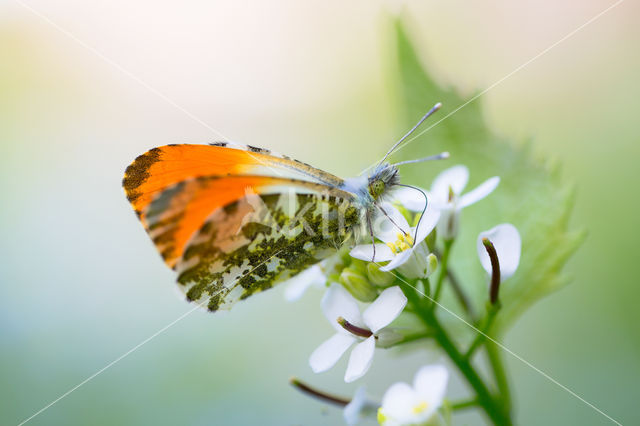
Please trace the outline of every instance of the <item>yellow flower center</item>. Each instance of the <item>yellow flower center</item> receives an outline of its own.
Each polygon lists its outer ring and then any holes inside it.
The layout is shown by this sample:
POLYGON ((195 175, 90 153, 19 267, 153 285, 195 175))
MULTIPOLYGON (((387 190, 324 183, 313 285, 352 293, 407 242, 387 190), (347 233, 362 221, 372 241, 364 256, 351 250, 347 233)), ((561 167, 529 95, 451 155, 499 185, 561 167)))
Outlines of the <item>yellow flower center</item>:
POLYGON ((414 244, 414 239, 410 234, 406 233, 404 234, 398 233, 396 242, 391 243, 387 243, 387 246, 391 249, 394 254, 398 254, 402 252, 411 248, 414 244))
POLYGON ((428 407, 428 403, 424 401, 422 401, 417 405, 412 408, 412 413, 415 414, 419 414, 425 411, 428 407))

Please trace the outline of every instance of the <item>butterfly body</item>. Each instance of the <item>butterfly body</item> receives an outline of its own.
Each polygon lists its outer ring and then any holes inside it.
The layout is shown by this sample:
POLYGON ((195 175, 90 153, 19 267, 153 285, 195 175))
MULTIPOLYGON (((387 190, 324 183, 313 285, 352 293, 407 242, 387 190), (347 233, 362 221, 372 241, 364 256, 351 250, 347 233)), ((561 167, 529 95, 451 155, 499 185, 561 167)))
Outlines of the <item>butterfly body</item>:
POLYGON ((204 304, 212 311, 229 308, 235 302, 287 279, 333 254, 346 244, 354 244, 356 235, 365 222, 370 224, 376 212, 375 205, 398 182, 397 168, 385 164, 376 168, 370 176, 361 176, 345 180, 296 160, 261 148, 229 146, 224 142, 211 145, 171 145, 155 148, 140 156, 127 168, 123 181, 125 192, 144 227, 168 266, 176 270, 178 285, 189 300, 204 304))

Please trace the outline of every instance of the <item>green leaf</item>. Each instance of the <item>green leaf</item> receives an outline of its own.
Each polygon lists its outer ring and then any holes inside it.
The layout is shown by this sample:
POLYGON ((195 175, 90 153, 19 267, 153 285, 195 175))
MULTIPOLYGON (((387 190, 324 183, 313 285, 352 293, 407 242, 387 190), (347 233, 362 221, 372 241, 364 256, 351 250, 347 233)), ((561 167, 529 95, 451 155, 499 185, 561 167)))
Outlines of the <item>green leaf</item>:
MULTIPOLYGON (((478 260, 476 252, 476 239, 479 233, 501 223, 509 222, 515 225, 521 233, 523 244, 521 262, 516 274, 502 283, 500 295, 503 308, 499 316, 498 328, 504 326, 540 298, 560 288, 569 281, 562 271, 562 267, 584 239, 585 232, 569 230, 569 218, 573 202, 573 188, 562 182, 558 168, 553 168, 534 158, 527 143, 516 144, 496 135, 487 125, 483 116, 481 98, 471 102, 441 122, 436 122, 468 101, 449 88, 442 88, 427 71, 402 22, 398 21, 394 24, 395 43, 397 62, 391 73, 394 92, 398 94, 400 121, 399 134, 409 128, 436 102, 443 102, 443 108, 419 130, 435 126, 400 150, 397 156, 405 159, 416 158, 444 151, 451 152, 451 160, 407 166, 401 170, 404 181, 428 188, 433 177, 442 170, 457 164, 464 164, 469 168, 471 176, 467 191, 492 176, 501 176, 501 182, 497 190, 484 200, 462 211, 461 232, 454 245, 451 263, 460 281, 474 302, 477 312, 481 312, 488 297, 488 279, 478 260)), ((450 295, 444 302, 447 307, 457 306, 450 295)))

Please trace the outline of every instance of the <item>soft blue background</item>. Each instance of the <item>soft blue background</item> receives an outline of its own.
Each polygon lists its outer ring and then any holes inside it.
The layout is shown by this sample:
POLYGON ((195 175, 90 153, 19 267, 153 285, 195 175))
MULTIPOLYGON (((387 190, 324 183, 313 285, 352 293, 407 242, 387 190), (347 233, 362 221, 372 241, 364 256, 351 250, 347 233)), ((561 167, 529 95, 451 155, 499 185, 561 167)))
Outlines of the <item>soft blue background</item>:
MULTIPOLYGON (((402 130, 395 128, 394 96, 389 87, 389 13, 394 13, 398 4, 377 5, 364 1, 304 5, 295 2, 243 5, 191 1, 180 5, 151 2, 27 2, 77 39, 70 38, 20 4, 8 0, 0 3, 0 240, 0 423, 15 425, 192 308, 174 296, 173 274, 163 265, 125 199, 120 186, 123 169, 138 154, 155 145, 222 139, 181 107, 231 139, 274 149, 343 176, 353 175, 378 158, 402 130)), ((640 98, 637 3, 625 2, 483 96, 489 122, 499 132, 515 140, 533 135, 535 152, 564 163, 564 175, 579 186, 573 224, 589 228, 589 238, 568 266, 574 284, 538 304, 521 318, 504 343, 512 350, 625 425, 640 422, 636 406, 640 351, 637 273, 639 145, 636 121, 640 98)), ((281 288, 242 302, 227 316, 194 312, 34 419, 30 424, 329 424, 340 420, 340 412, 299 395, 286 384, 291 374, 348 396, 356 387, 341 383, 345 360, 329 373, 314 376, 306 364, 309 353, 332 332, 319 311, 319 293, 309 293, 299 304, 284 304, 281 288)), ((475 5, 460 1, 412 3, 403 9, 426 61, 441 81, 468 93, 484 89, 613 3, 593 0, 512 4, 503 0, 475 5)), ((519 361, 508 357, 520 424, 610 424, 602 416, 519 361)), ((371 395, 379 397, 393 380, 409 380, 418 366, 440 356, 423 350, 398 363, 399 352, 378 354, 367 381, 371 395)), ((454 379, 453 394, 464 391, 454 379)))

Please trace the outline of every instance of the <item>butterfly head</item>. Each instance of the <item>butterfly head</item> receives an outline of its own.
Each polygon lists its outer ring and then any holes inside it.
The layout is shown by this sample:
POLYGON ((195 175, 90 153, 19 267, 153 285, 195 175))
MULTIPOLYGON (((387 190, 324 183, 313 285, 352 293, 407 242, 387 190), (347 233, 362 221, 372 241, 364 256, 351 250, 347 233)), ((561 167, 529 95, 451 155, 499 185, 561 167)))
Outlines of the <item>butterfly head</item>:
POLYGON ((400 179, 397 167, 386 163, 383 163, 374 170, 372 174, 368 178, 368 193, 374 201, 378 201, 384 195, 394 186, 398 184, 400 179))

